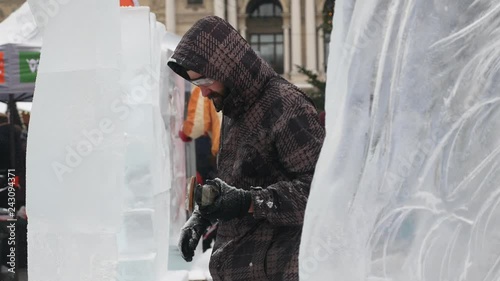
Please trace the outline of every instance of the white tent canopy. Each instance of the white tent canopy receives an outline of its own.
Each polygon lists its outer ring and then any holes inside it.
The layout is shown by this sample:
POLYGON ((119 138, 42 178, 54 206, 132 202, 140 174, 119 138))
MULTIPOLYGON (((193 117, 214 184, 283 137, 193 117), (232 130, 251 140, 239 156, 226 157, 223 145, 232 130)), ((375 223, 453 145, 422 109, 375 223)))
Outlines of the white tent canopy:
POLYGON ((9 44, 24 44, 34 46, 41 46, 42 42, 41 35, 35 21, 28 4, 24 3, 19 9, 15 11, 10 15, 4 21, 0 23, 0 45, 9 44))
POLYGON ((0 24, 0 101, 5 101, 11 98, 16 100, 29 101, 32 99, 40 54, 40 50, 42 42, 40 33, 33 16, 27 3, 25 3, 19 9, 14 12, 0 24))

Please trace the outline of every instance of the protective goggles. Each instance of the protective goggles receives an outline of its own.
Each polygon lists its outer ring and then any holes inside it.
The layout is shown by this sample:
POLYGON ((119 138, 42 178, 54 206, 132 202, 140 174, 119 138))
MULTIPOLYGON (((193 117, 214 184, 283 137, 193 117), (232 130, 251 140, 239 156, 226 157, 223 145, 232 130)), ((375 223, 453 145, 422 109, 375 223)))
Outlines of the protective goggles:
POLYGON ((200 77, 189 81, 196 86, 209 86, 213 84, 215 80, 208 78, 204 76, 202 76, 200 77))

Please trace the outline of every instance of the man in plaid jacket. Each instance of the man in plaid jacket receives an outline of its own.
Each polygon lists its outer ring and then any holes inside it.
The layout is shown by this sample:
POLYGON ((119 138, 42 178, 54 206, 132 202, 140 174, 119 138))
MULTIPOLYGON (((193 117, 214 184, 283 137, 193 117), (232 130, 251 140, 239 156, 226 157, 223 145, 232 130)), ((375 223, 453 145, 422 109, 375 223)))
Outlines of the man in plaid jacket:
POLYGON ((196 210, 183 228, 179 243, 182 254, 187 261, 191 260, 199 238, 211 221, 219 220, 219 229, 210 262, 210 271, 215 281, 224 280, 256 281, 263 280, 298 280, 298 254, 305 209, 313 175, 324 137, 324 129, 320 124, 317 111, 311 100, 298 88, 284 79, 253 51, 250 46, 230 24, 218 17, 210 16, 199 20, 182 38, 168 64, 176 73, 200 87, 203 96, 212 100, 215 108, 223 113, 220 144, 217 163, 219 177, 210 183, 217 187, 219 194, 214 203, 196 210))

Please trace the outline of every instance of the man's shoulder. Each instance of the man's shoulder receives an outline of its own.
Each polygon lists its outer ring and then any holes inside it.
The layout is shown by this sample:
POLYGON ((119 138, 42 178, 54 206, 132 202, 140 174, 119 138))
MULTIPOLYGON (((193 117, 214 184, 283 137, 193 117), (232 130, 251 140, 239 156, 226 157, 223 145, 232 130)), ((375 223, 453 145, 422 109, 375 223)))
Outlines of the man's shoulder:
POLYGON ((317 110, 314 103, 306 94, 299 90, 291 90, 286 92, 282 91, 278 93, 277 97, 280 101, 282 113, 284 118, 291 118, 298 114, 317 114, 317 110))
POLYGON ((280 79, 273 79, 268 85, 266 89, 268 93, 268 97, 272 99, 281 99, 284 105, 291 106, 295 106, 298 104, 306 103, 310 103, 309 97, 301 90, 293 84, 282 78, 280 79))

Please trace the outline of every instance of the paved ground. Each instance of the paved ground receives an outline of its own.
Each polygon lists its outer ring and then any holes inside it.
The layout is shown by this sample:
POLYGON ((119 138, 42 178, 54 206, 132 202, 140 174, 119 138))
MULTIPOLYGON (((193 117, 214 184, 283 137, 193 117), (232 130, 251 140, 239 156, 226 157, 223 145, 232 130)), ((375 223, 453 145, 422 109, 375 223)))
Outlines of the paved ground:
MULTIPOLYGON (((28 281, 27 272, 28 271, 24 269, 19 272, 18 278, 17 280, 13 277, 6 274, 0 274, 0 281, 28 281)), ((189 280, 190 281, 208 281, 212 279, 204 279, 192 278, 189 273, 186 271, 183 275, 181 271, 181 276, 186 276, 183 278, 188 278, 188 276, 191 277, 189 280)), ((175 279, 178 280, 186 280, 188 279, 184 279, 180 278, 182 279, 175 279)), ((168 277, 167 280, 169 280, 168 277)))

